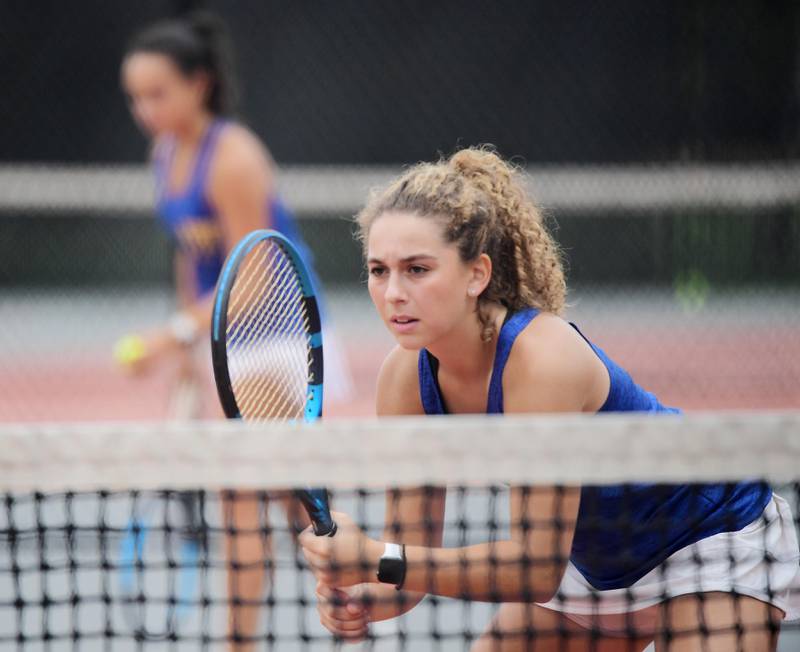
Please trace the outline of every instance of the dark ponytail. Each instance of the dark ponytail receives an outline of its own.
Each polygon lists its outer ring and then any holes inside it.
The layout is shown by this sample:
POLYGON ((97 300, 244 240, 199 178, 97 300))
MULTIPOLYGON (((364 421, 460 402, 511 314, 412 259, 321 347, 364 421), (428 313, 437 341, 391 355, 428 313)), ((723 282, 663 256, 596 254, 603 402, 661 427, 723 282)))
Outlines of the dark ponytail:
POLYGON ((158 22, 146 28, 134 36, 126 51, 126 57, 139 52, 157 53, 169 57, 186 77, 202 71, 209 77, 209 91, 205 107, 215 115, 224 115, 234 111, 237 98, 232 48, 226 27, 217 16, 205 11, 196 11, 181 18, 158 22))

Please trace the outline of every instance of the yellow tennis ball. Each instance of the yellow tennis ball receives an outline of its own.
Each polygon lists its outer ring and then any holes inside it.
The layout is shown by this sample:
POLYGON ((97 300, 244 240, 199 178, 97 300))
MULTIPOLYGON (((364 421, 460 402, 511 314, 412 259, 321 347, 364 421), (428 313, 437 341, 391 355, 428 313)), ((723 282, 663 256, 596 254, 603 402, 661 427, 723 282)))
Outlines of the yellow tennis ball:
POLYGON ((146 352, 146 344, 142 337, 135 335, 130 335, 122 338, 114 345, 114 358, 121 366, 128 366, 132 365, 142 358, 143 358, 146 352))

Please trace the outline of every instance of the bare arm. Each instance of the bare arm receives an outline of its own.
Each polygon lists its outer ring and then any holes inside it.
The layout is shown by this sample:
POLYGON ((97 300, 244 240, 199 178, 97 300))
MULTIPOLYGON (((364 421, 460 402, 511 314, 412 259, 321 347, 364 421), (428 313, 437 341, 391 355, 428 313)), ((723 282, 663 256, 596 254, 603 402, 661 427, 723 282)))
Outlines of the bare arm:
POLYGON ((173 259, 173 271, 177 303, 178 308, 181 310, 188 308, 194 303, 196 294, 196 281, 194 271, 188 258, 184 252, 176 248, 173 259))
MULTIPOLYGON (((509 540, 454 549, 428 549, 415 546, 407 548, 408 570, 405 587, 413 591, 435 590, 437 595, 495 601, 546 601, 556 592, 570 555, 580 501, 580 489, 576 487, 515 487, 511 491, 511 531, 509 540)), ((505 413, 548 413, 594 411, 601 405, 608 390, 607 372, 595 355, 569 325, 553 315, 542 314, 517 338, 506 366, 503 380, 505 413)))
MULTIPOLYGON (((416 545, 426 548, 435 548, 442 545, 446 490, 442 488, 420 488, 387 492, 383 541, 416 545)), ((419 394, 415 354, 397 348, 387 358, 382 367, 378 378, 376 408, 378 416, 407 416, 425 414, 419 394)), ((398 592, 393 586, 374 584, 369 588, 375 603, 370 611, 370 620, 375 621, 396 617, 414 608, 426 596, 426 591, 405 590, 398 592)))
MULTIPOLYGON (((227 254, 239 240, 251 231, 265 226, 273 183, 271 162, 258 140, 243 128, 231 127, 222 134, 210 168, 208 198, 216 212, 223 256, 227 254)), ((118 358, 128 372, 136 374, 144 372, 157 362, 171 356, 184 355, 187 349, 186 345, 199 338, 210 329, 214 297, 213 290, 197 297, 195 273, 187 253, 178 250, 174 263, 175 282, 180 315, 176 315, 174 321, 139 336, 142 352, 131 358, 118 358), (185 336, 181 334, 187 324, 190 330, 185 336)))
POLYGON ((406 590, 432 593, 448 597, 497 602, 516 602, 547 601, 555 592, 561 579, 571 546, 580 494, 577 489, 534 488, 516 488, 512 490, 512 532, 509 540, 457 548, 406 546, 408 567, 405 583, 406 590))
MULTIPOLYGON (((511 533, 508 540, 457 548, 446 549, 426 543, 419 544, 404 537, 408 562, 404 589, 416 594, 427 593, 450 597, 480 600, 521 601, 549 599, 557 589, 570 554, 580 499, 580 488, 538 487, 534 489, 521 487, 511 490, 511 533)), ((596 402, 608 380, 604 367, 595 365, 596 357, 566 323, 547 315, 534 337, 522 333, 515 344, 504 374, 504 408, 507 413, 569 412, 588 411, 596 402)), ((331 569, 331 559, 339 559, 342 567, 355 554, 365 554, 369 568, 376 568, 383 549, 383 542, 359 540, 359 533, 351 531, 325 541, 307 541, 306 553, 321 582, 336 586, 346 586, 355 582, 376 581, 373 573, 348 573, 346 569, 335 572, 331 569)), ((418 504, 415 508, 410 502, 401 516, 403 529, 412 532, 425 515, 418 504)))
MULTIPOLYGON (((216 211, 222 238, 224 256, 247 234, 268 224, 270 216, 265 220, 274 183, 271 163, 258 141, 244 129, 233 127, 222 135, 210 172, 209 198, 216 211)), ((196 320, 199 331, 204 332, 210 328, 214 297, 212 292, 189 303, 183 309, 196 320)))
MULTIPOLYGON (((421 494, 406 493, 388 504, 385 540, 405 542, 408 565, 403 591, 399 595, 393 587, 374 584, 377 565, 385 544, 367 539, 345 514, 336 514, 341 532, 325 542, 305 532, 300 538, 306 555, 319 580, 320 620, 332 631, 350 640, 360 640, 366 633, 367 623, 400 614, 415 606, 425 593, 477 600, 502 601, 546 601, 556 592, 569 557, 580 501, 579 487, 517 487, 510 490, 511 528, 509 540, 451 549, 441 548, 444 495, 426 503, 420 501, 421 494), (346 571, 347 554, 355 555, 352 574, 346 571), (364 611, 362 597, 378 602, 364 611), (332 586, 347 586, 357 582, 370 582, 346 589, 336 589, 332 586), (392 523, 396 522, 404 536, 396 536, 392 523), (418 527, 429 512, 430 518, 426 527, 418 527), (362 570, 365 554, 369 562, 366 573, 362 570), (338 567, 330 560, 340 560, 338 567)), ((609 390, 607 373, 594 354, 566 323, 550 315, 542 315, 535 323, 535 335, 526 330, 516 341, 504 374, 504 411, 510 413, 565 412, 596 411, 609 390)), ((415 369, 406 374, 406 385, 393 385, 401 375, 388 363, 382 370, 378 404, 378 414, 422 414, 415 369)))
MULTIPOLYGON (((369 623, 396 617, 410 610, 424 598, 426 592, 397 591, 393 586, 374 583, 375 575, 374 570, 358 584, 344 588, 335 588, 336 583, 319 581, 317 586, 318 608, 321 623, 333 633, 346 640, 359 641, 367 635, 369 623)), ((428 547, 441 546, 444 514, 444 489, 421 489, 387 492, 385 527, 382 540, 394 542, 404 541, 428 547), (430 516, 426 527, 419 527, 422 514, 430 516)), ((417 388, 416 367, 416 355, 398 348, 389 354, 379 373, 376 410, 379 416, 420 415, 424 413, 417 388)), ((340 515, 348 521, 348 525, 355 525, 344 515, 340 515)))

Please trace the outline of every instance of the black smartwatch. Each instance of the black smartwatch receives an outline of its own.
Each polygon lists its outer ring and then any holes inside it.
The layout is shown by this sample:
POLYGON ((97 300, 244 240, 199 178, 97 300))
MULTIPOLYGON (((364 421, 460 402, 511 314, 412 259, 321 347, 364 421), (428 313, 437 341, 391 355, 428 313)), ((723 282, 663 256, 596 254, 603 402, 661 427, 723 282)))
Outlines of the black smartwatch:
POLYGON ((407 564, 404 544, 386 543, 383 554, 380 559, 377 574, 377 578, 380 583, 394 584, 397 590, 401 589, 405 579, 407 564))

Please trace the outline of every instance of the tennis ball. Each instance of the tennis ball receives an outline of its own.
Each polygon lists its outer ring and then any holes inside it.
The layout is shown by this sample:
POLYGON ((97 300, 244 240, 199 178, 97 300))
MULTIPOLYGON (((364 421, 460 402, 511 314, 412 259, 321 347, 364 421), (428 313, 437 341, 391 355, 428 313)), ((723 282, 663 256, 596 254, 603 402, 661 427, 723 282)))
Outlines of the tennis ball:
POLYGON ((117 363, 126 367, 132 365, 144 357, 146 353, 146 345, 144 340, 140 336, 134 335, 130 335, 122 338, 114 345, 114 357, 117 363))

